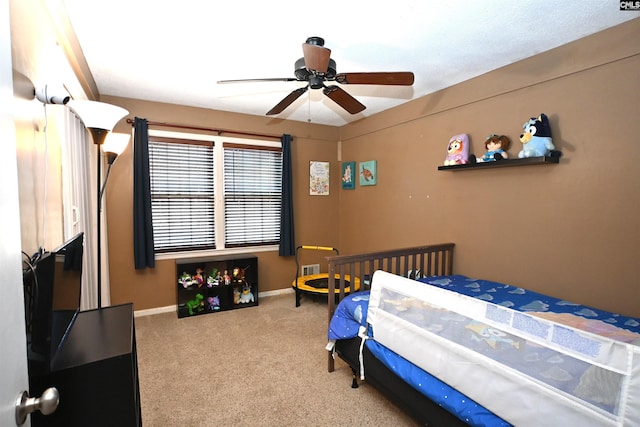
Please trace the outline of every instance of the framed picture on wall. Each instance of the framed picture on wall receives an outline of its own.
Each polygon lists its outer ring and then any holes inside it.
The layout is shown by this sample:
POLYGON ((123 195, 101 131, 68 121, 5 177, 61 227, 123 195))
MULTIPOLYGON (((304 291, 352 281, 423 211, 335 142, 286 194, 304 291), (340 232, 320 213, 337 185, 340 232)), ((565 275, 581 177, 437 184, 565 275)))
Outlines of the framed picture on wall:
POLYGON ((372 160, 370 161, 360 162, 358 168, 359 182, 360 186, 372 186, 377 184, 377 177, 376 160, 372 160))
POLYGON ((315 161, 310 161, 310 171, 309 194, 312 195, 329 195, 329 168, 330 164, 329 162, 315 161))
POLYGON ((355 176, 356 164, 354 160, 349 162, 343 162, 342 165, 341 181, 343 189, 355 189, 355 176))

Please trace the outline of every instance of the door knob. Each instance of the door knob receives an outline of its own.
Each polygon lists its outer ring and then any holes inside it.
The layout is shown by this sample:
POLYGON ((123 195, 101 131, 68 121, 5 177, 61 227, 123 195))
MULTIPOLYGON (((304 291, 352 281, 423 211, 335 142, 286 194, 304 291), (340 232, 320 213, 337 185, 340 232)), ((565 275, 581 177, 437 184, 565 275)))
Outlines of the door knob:
POLYGON ((30 398, 27 391, 24 391, 18 398, 16 404, 16 426, 22 426, 26 420, 27 415, 38 410, 44 415, 49 415, 55 411, 59 402, 59 391, 54 387, 50 387, 44 391, 40 398, 30 398))

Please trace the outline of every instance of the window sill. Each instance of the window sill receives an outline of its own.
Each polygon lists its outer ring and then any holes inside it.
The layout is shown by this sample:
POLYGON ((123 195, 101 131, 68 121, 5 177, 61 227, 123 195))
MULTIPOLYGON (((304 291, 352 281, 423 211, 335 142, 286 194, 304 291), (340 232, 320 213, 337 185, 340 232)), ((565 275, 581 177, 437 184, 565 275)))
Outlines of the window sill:
POLYGON ((155 259, 158 260, 185 260, 202 257, 207 257, 225 255, 230 255, 245 254, 249 253, 253 254, 261 252, 279 251, 279 247, 276 245, 270 245, 268 246, 260 246, 225 249, 206 250, 196 251, 175 252, 171 252, 156 254, 155 259))

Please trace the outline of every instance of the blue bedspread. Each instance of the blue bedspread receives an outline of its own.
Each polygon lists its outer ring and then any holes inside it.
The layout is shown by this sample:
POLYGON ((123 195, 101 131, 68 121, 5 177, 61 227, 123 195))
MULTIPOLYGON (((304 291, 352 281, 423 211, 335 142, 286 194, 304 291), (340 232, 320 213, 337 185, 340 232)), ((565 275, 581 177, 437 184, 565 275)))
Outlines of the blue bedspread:
POLYGON ((460 275, 440 276, 419 279, 419 281, 447 289, 476 298, 484 300, 522 312, 537 312, 562 313, 572 314, 589 320, 599 320, 616 327, 640 334, 640 320, 562 300, 521 288, 490 281, 475 279, 460 275))
MULTIPOLYGON (((517 310, 525 312, 537 312, 555 314, 567 313, 591 320, 599 320, 605 323, 640 335, 640 320, 580 305, 509 285, 483 280, 479 280, 460 275, 453 276, 439 276, 419 279, 419 281, 517 310)), ((370 338, 365 344, 380 361, 419 391, 472 426, 509 426, 510 424, 449 386, 370 338)), ((361 326, 367 327, 366 317, 369 299, 369 292, 358 292, 347 297, 339 304, 329 325, 328 336, 330 340, 346 339, 356 337, 361 326)))

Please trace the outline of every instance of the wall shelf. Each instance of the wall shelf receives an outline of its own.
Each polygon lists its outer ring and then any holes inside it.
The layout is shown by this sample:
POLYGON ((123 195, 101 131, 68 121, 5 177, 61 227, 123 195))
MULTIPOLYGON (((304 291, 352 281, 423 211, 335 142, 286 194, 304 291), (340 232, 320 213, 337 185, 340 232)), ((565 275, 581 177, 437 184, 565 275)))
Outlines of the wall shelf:
POLYGON ((548 164, 559 164, 559 156, 541 156, 539 157, 522 158, 512 159, 507 159, 496 161, 476 163, 471 163, 446 166, 439 166, 437 170, 453 171, 477 169, 483 169, 520 166, 524 166, 548 164))

